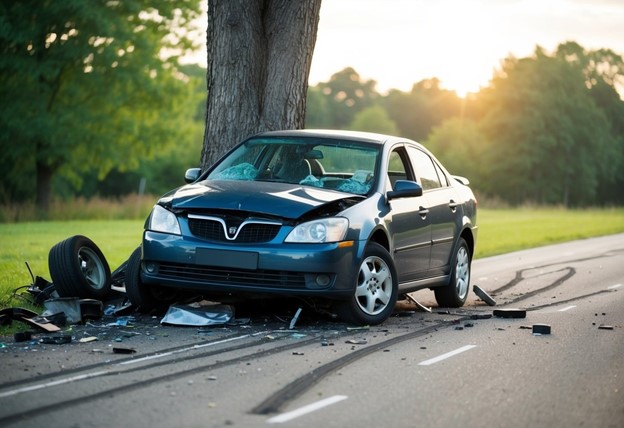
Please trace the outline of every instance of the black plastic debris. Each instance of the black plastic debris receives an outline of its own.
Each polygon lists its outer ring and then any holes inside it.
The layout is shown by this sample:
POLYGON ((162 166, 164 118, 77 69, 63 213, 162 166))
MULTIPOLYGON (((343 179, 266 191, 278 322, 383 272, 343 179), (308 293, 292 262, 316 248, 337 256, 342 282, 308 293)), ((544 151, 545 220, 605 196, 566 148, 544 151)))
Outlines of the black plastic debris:
POLYGON ((606 325, 602 324, 598 326, 598 329, 605 330, 614 330, 614 327, 610 325, 606 325))
POLYGON ((488 305, 490 306, 494 306, 496 305, 496 301, 486 292, 480 287, 474 284, 473 288, 473 292, 482 300, 488 305))
POLYGON ((14 335, 14 340, 16 343, 20 342, 24 342, 32 340, 32 334, 29 330, 24 332, 16 332, 14 335))
POLYGON ((56 332, 60 331, 60 328, 45 317, 41 316, 34 312, 24 308, 17 307, 15 308, 7 308, 0 310, 0 325, 9 325, 13 320, 22 322, 32 327, 48 332, 56 332))
POLYGON ((538 334, 540 335, 544 335, 551 334, 551 326, 547 324, 534 324, 532 327, 532 333, 536 335, 538 334))
POLYGON ((187 305, 171 305, 161 321, 161 324, 187 326, 206 326, 227 324, 234 317, 234 310, 232 306, 212 303, 208 304, 203 304, 199 302, 187 305))
POLYGON ((475 314, 470 317, 473 320, 478 320, 491 319, 493 315, 491 314, 475 314))
POLYGON ((137 352, 135 349, 131 348, 113 347, 112 352, 118 354, 133 354, 137 352))
POLYGON ((493 311, 493 315, 494 317, 505 318, 526 318, 526 310, 518 309, 497 309, 493 311))
POLYGON ((39 342, 43 344, 67 344, 71 343, 72 339, 72 335, 54 335, 52 336, 45 336, 39 339, 39 342))

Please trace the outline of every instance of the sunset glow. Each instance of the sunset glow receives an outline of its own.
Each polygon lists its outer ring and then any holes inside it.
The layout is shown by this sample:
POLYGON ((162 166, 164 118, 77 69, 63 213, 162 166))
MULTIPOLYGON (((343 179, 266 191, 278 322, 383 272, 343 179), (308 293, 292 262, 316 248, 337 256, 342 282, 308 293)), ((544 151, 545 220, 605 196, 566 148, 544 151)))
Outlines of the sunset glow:
POLYGON ((444 88, 454 90, 461 96, 487 85, 500 61, 510 55, 521 57, 532 55, 537 44, 552 52, 560 42, 575 41, 586 49, 609 48, 623 55, 624 43, 624 3, 616 0, 442 0, 424 0, 323 0, 318 35, 311 68, 310 85, 326 81, 335 73, 347 67, 352 67, 366 80, 371 79, 378 82, 377 88, 381 93, 391 89, 410 90, 413 84, 423 79, 437 77, 444 88))

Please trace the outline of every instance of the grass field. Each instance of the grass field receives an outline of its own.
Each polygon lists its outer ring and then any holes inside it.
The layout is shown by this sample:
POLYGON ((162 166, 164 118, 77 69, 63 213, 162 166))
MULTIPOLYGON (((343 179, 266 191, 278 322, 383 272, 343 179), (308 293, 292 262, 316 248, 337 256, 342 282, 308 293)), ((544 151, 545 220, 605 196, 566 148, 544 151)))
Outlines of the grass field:
MULTIPOLYGON (((24 262, 29 263, 34 274, 50 279, 47 262, 49 249, 57 243, 71 236, 79 234, 89 237, 103 252, 112 271, 118 267, 140 243, 144 220, 95 220, 90 221, 29 222, 25 223, 0 224, 0 307, 22 305, 22 302, 11 297, 17 287, 30 284, 31 279, 24 262)), ((610 209, 572 210, 540 208, 524 208, 520 209, 480 209, 478 218, 479 228, 476 254, 477 258, 564 241, 624 232, 624 208, 610 209)))

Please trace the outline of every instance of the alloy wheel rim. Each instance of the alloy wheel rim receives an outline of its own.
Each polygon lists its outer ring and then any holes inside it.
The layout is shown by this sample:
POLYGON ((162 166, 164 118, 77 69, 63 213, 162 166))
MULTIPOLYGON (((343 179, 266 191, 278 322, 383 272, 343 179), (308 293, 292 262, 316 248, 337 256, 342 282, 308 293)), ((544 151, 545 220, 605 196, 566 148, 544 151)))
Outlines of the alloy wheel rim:
POLYGON ((366 258, 361 264, 358 276, 358 281, 355 293, 355 298, 358 305, 361 310, 368 315, 377 315, 385 310, 391 300, 393 280, 392 275, 388 266, 384 260, 376 256, 372 256, 366 258))
POLYGON ((467 250, 463 246, 458 250, 455 271, 455 279, 456 291, 459 298, 463 300, 466 296, 468 292, 469 284, 469 278, 470 274, 469 269, 469 258, 467 250))
POLYGON ((96 253, 92 250, 86 247, 81 247, 78 252, 78 262, 82 273, 89 287, 98 290, 103 289, 105 285, 105 274, 104 269, 100 260, 96 253))

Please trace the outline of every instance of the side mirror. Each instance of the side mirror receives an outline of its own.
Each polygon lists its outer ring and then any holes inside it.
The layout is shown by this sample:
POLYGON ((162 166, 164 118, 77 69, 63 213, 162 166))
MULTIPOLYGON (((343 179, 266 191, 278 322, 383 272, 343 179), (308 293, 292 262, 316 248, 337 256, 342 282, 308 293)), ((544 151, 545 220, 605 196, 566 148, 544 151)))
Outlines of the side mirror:
POLYGON ((422 196, 423 190, 421 186, 417 183, 413 181, 403 180, 397 180, 394 185, 394 190, 387 192, 387 198, 388 200, 400 198, 411 197, 415 197, 422 196))
POLYGON ((198 179, 201 174, 201 168, 189 168, 185 173, 184 179, 186 183, 190 183, 194 182, 198 179))

